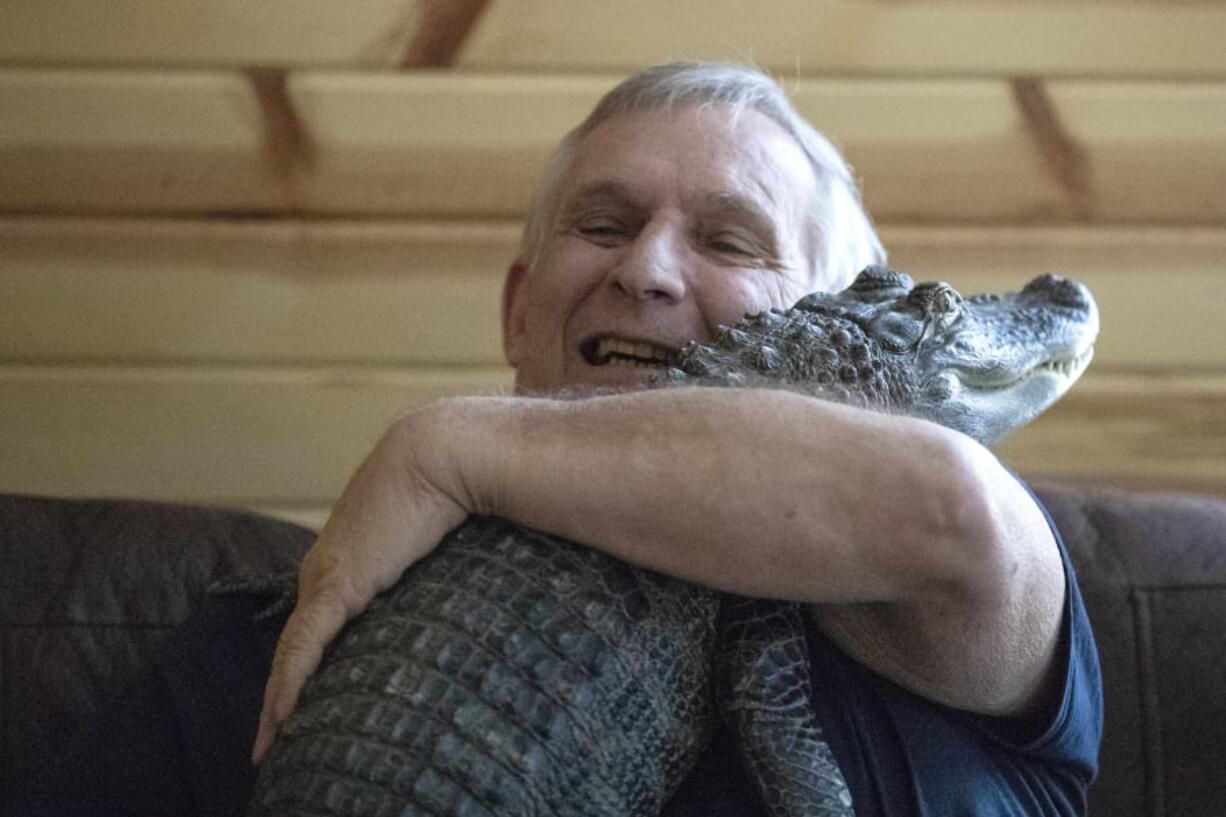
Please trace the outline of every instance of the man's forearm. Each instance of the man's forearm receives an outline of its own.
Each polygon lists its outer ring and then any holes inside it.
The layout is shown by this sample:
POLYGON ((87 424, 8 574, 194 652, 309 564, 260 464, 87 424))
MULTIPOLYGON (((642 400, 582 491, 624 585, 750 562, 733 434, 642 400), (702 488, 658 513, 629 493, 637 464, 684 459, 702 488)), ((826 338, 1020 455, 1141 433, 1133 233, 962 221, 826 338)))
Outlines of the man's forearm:
POLYGON ((472 508, 579 541, 638 564, 727 591, 826 603, 904 599, 922 594, 935 582, 947 582, 974 560, 986 514, 962 438, 931 423, 844 407, 785 392, 686 388, 644 392, 574 401, 521 398, 468 398, 435 404, 409 423, 426 424, 426 436, 445 439, 435 460, 445 483, 472 508))

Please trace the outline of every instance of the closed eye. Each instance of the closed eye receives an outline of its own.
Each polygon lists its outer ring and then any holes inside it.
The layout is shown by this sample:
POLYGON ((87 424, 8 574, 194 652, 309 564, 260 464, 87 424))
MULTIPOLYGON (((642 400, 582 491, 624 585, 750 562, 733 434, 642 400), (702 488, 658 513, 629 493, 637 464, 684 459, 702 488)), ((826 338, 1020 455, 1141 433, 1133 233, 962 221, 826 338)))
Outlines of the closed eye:
POLYGON ((601 221, 577 224, 573 229, 578 235, 599 245, 608 246, 615 244, 630 234, 631 230, 626 224, 617 221, 601 220, 601 221))
POLYGON ((700 233, 697 237, 698 242, 704 250, 726 256, 730 256, 738 258, 756 258, 762 256, 763 252, 756 242, 740 234, 727 232, 716 232, 712 233, 700 233))
POLYGON ((747 255, 751 254, 751 250, 743 245, 729 241, 719 240, 708 242, 708 246, 719 252, 724 253, 747 255))

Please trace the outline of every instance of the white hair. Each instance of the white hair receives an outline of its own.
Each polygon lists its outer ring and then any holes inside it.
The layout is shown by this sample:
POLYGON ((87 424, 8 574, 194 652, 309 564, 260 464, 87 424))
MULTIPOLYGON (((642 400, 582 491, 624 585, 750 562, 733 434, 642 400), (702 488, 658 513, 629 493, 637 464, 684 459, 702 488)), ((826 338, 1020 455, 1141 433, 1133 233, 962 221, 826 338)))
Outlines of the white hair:
POLYGON ((718 105, 728 108, 733 119, 748 109, 770 118, 795 140, 811 164, 818 184, 819 205, 811 220, 817 231, 817 255, 811 279, 815 289, 836 290, 847 286, 864 266, 886 263, 885 250, 862 203, 860 193, 850 168, 836 147, 799 115, 775 80, 759 70, 732 64, 681 62, 647 68, 632 75, 607 93, 583 122, 564 137, 547 162, 535 192, 522 237, 520 260, 531 269, 539 262, 558 213, 565 178, 583 139, 602 122, 620 115, 651 110, 674 110, 681 107, 718 105))

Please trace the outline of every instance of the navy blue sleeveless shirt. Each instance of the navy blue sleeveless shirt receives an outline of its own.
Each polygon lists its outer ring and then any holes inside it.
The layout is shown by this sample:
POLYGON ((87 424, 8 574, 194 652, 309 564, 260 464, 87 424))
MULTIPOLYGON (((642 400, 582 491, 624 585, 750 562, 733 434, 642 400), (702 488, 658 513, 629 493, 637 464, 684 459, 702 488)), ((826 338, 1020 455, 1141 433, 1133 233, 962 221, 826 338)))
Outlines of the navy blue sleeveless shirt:
MULTIPOLYGON (((932 702, 880 676, 853 660, 813 625, 808 631, 816 709, 830 747, 849 785, 857 817, 920 815, 924 817, 1082 815, 1086 807, 1086 791, 1095 774, 1102 727, 1102 687, 1097 653, 1083 601, 1061 537, 1052 520, 1035 497, 1054 535, 1065 568, 1066 594, 1057 657, 1061 691, 1047 712, 1026 720, 981 716, 932 702)), ((749 784, 732 759, 725 735, 719 735, 720 742, 676 794, 665 813, 672 817, 705 814, 755 814, 760 807, 742 791, 749 784)))

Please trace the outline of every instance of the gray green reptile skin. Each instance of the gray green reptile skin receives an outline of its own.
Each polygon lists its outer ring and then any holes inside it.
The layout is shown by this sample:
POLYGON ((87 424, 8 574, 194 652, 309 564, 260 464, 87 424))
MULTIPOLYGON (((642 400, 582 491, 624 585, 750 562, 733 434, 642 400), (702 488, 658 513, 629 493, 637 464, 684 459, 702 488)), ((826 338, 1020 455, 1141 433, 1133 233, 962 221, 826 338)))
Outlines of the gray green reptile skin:
POLYGON ((489 518, 472 518, 343 631, 301 695, 299 707, 279 736, 259 776, 257 813, 352 815, 603 815, 654 814, 708 742, 715 718, 707 681, 717 604, 714 593, 623 564, 589 549, 489 518))
MULTIPOLYGON (((252 813, 274 815, 655 815, 705 749, 720 716, 728 723, 766 812, 772 815, 851 815, 851 796, 807 703, 815 693, 807 668, 800 606, 725 596, 630 566, 583 547, 492 518, 472 518, 344 629, 305 688, 262 768, 252 813)), ((869 268, 843 293, 807 296, 794 309, 746 318, 709 345, 690 344, 661 382, 783 387, 872 408, 921 416, 989 441, 1026 422, 1059 397, 1088 361, 1098 315, 1085 288, 1051 275, 1034 280, 1020 293, 964 299, 944 283, 911 287, 910 278, 883 268, 869 268)))

